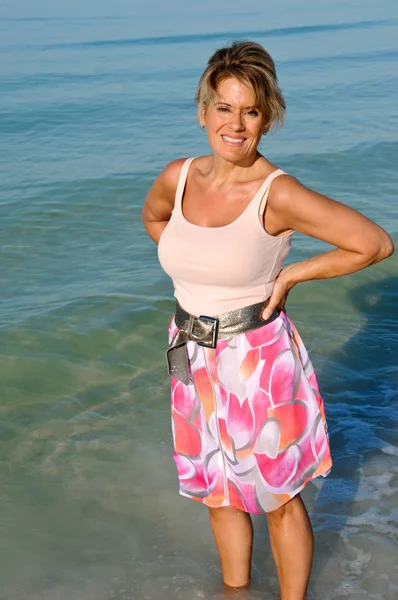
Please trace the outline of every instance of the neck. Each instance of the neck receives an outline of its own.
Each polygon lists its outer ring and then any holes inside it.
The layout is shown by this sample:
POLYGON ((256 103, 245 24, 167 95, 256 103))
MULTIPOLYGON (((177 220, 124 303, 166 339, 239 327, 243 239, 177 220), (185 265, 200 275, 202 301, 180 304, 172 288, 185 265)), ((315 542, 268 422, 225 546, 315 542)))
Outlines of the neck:
POLYGON ((212 164, 211 169, 214 180, 215 179, 223 180, 240 181, 247 179, 249 169, 254 166, 257 161, 263 156, 257 150, 254 155, 246 157, 241 161, 237 162, 231 162, 218 155, 212 155, 212 164))

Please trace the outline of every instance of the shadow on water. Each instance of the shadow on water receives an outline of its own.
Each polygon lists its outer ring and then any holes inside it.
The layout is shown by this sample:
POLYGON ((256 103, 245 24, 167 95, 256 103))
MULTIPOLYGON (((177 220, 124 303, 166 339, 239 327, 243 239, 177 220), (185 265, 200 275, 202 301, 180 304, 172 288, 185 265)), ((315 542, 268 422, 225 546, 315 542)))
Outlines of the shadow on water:
MULTIPOLYGON (((364 513, 377 503, 375 496, 365 491, 367 471, 375 460, 388 458, 388 449, 396 446, 393 406, 394 392, 397 388, 398 323, 395 316, 395 308, 398 295, 398 278, 391 277, 361 285, 349 292, 349 300, 356 310, 353 317, 359 329, 346 343, 326 357, 325 367, 316 370, 326 405, 334 465, 330 475, 305 489, 303 496, 311 514, 316 538, 315 560, 308 598, 336 598, 346 596, 352 581, 349 576, 351 555, 351 540, 348 548, 344 547, 346 532, 351 530, 355 517, 364 513), (341 564, 349 566, 341 572, 341 564)), ((200 508, 176 501, 177 510, 183 512, 186 529, 174 525, 169 539, 167 532, 163 532, 163 546, 172 545, 178 557, 184 550, 197 564, 196 569, 185 560, 181 566, 184 572, 187 568, 191 575, 186 579, 181 572, 177 578, 182 586, 180 593, 172 583, 176 598, 183 597, 187 600, 199 598, 222 600, 228 598, 220 589, 221 577, 207 522, 207 517, 200 508), (198 532, 197 524, 201 533, 192 536, 194 541, 190 547, 182 530, 198 532)), ((269 544, 265 517, 254 517, 256 531, 252 590, 236 595, 237 600, 274 599, 278 598, 278 585, 269 544)), ((159 584, 153 580, 147 591, 151 593, 159 584)), ((176 563, 172 560, 169 566, 175 571, 176 563)), ((362 576, 354 573, 353 577, 358 579, 362 576)))
POLYGON ((326 406, 334 466, 330 475, 324 482, 311 510, 316 540, 316 551, 312 579, 314 587, 319 589, 320 582, 328 581, 338 587, 341 574, 329 565, 339 556, 345 529, 350 530, 354 518, 367 510, 377 509, 377 489, 373 495, 364 488, 362 480, 373 463, 380 464, 379 469, 388 462, 388 455, 397 455, 397 436, 396 431, 398 415, 397 407, 398 371, 397 367, 398 345, 398 321, 396 317, 396 305, 398 297, 398 278, 389 277, 378 281, 367 283, 352 290, 349 295, 349 299, 358 311, 358 319, 362 321, 361 329, 340 348, 331 354, 323 371, 318 373, 326 406))
MULTIPOLYGON (((388 459, 390 449, 396 445, 393 408, 394 392, 397 388, 398 323, 395 316, 395 308, 398 295, 398 278, 391 277, 361 285, 350 292, 348 300, 355 308, 353 319, 358 331, 346 343, 326 357, 325 366, 316 370, 326 405, 334 465, 330 476, 305 489, 303 495, 310 512, 315 531, 316 545, 314 565, 308 598, 336 598, 346 596, 352 581, 349 576, 351 555, 351 538, 348 547, 344 546, 347 532, 352 533, 353 519, 378 504, 375 495, 366 491, 366 477, 375 460, 379 461, 377 468, 386 469, 384 459, 388 459), (349 566, 342 573, 341 564, 349 566)), ((152 515, 145 527, 146 535, 155 534, 148 545, 144 569, 136 573, 138 581, 133 593, 133 598, 154 598, 161 587, 166 598, 221 600, 228 597, 221 591, 221 575, 204 508, 176 498, 175 481, 170 479, 173 469, 170 458, 165 458, 163 482, 154 481, 151 493, 157 495, 156 485, 167 491, 164 502, 158 501, 158 511, 154 511, 154 504, 149 501, 148 511, 140 509, 140 517, 152 515), (151 547, 158 548, 150 561, 151 547), (156 562, 155 558, 158 552, 162 554, 156 562)), ((274 599, 278 597, 278 585, 267 535, 265 517, 255 517, 254 577, 252 590, 236 595, 237 600, 274 599)), ((147 386, 147 379, 142 381, 138 378, 134 384, 134 395, 138 393, 140 385, 147 386)), ((165 436, 169 425, 162 424, 160 437, 165 436)), ((161 417, 168 421, 167 409, 161 417)), ((357 580, 363 576, 353 573, 357 580)), ((165 453, 171 451, 169 443, 165 453)))

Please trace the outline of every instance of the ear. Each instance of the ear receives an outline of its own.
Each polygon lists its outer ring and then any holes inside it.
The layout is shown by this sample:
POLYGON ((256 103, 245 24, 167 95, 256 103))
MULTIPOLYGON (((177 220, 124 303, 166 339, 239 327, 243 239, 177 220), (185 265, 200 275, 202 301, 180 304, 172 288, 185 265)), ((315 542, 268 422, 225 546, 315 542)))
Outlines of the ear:
POLYGON ((271 127, 271 122, 270 124, 269 119, 268 119, 264 121, 263 130, 262 135, 267 135, 271 127))
POLYGON ((206 108, 203 106, 198 109, 198 119, 199 123, 202 128, 205 127, 206 108))

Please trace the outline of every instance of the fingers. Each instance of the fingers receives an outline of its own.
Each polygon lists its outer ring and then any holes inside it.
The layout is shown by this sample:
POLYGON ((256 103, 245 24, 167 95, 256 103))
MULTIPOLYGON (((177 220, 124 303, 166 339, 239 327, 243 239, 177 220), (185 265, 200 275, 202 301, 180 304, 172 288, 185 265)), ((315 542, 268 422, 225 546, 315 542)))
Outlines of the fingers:
POLYGON ((269 301, 262 314, 263 319, 266 320, 270 317, 276 308, 279 311, 284 311, 286 302, 287 296, 289 292, 279 281, 276 281, 269 301))
POLYGON ((270 298, 269 302, 267 306, 264 310, 262 316, 263 319, 266 320, 269 318, 277 307, 279 302, 281 301, 281 298, 279 298, 274 294, 272 294, 270 298))

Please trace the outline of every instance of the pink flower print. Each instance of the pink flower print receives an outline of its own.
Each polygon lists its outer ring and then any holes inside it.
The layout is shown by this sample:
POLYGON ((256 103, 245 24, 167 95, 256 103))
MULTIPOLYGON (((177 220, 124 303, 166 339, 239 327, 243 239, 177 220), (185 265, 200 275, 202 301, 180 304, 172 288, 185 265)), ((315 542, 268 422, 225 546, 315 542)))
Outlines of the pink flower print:
POLYGON ((177 382, 173 389, 172 402, 173 408, 177 411, 187 419, 189 419, 195 404, 195 396, 190 387, 191 386, 185 386, 181 381, 177 380, 177 382))
POLYGON ((228 338, 224 339, 219 339, 217 342, 216 352, 216 356, 217 356, 228 347, 228 338))
POLYGON ((275 459, 271 458, 265 454, 254 453, 262 476, 264 480, 270 487, 274 488, 277 493, 281 493, 283 489, 295 476, 301 455, 300 448, 296 445, 292 445, 287 450, 280 454, 275 459))
POLYGON ((283 331, 283 326, 279 318, 278 318, 273 321, 259 328, 245 333, 246 339, 252 348, 257 348, 261 346, 268 345, 275 342, 279 338, 283 331))
POLYGON ((172 376, 171 377, 171 391, 173 395, 174 391, 174 390, 176 387, 180 382, 178 379, 172 376))
POLYGON ((228 395, 225 389, 223 389, 225 388, 220 386, 219 388, 220 394, 221 405, 224 409, 227 405, 228 401, 228 395))
POLYGON ((208 490, 208 495, 206 495, 205 501, 206 505, 211 506, 218 507, 223 505, 225 499, 224 482, 224 473, 223 460, 220 452, 215 452, 210 458, 207 468, 208 490))
POLYGON ((180 455, 175 452, 174 454, 174 458, 177 468, 178 476, 181 480, 185 480, 193 478, 196 474, 196 470, 194 464, 185 456, 180 455))
POLYGON ((283 333, 273 344, 266 346, 260 348, 260 354, 261 360, 265 363, 263 368, 262 368, 260 380, 260 387, 267 391, 269 387, 269 381, 274 363, 280 354, 287 350, 286 349, 290 347, 288 335, 284 329, 283 333))
POLYGON ((226 419, 226 426, 229 437, 233 440, 234 448, 237 450, 248 445, 252 439, 254 427, 254 421, 251 409, 248 400, 246 399, 241 403, 235 395, 231 393, 229 397, 228 409, 226 419))
POLYGON ((188 467, 187 462, 189 459, 174 452, 174 458, 177 468, 178 475, 180 482, 180 488, 183 493, 199 497, 207 496, 207 490, 213 483, 215 476, 213 478, 209 478, 203 468, 203 462, 195 461, 195 464, 191 462, 191 467, 188 467))
POLYGON ((253 449, 254 453, 261 454, 266 454, 270 458, 275 459, 278 455, 280 440, 280 427, 279 422, 275 419, 268 419, 262 428, 257 438, 253 449))
POLYGON ((219 417, 218 422, 218 426, 222 449, 227 455, 231 462, 236 462, 236 458, 234 449, 231 438, 229 436, 225 420, 219 417))
POLYGON ((311 373, 306 373, 307 378, 309 383, 313 389, 318 391, 318 384, 316 376, 314 371, 312 369, 311 373))
MULTIPOLYGON (((192 342, 188 343, 188 359, 193 381, 188 387, 172 377, 172 420, 176 462, 181 494, 215 507, 230 505, 252 513, 260 513, 275 509, 284 504, 313 477, 327 474, 331 467, 331 462, 323 403, 310 359, 294 327, 283 313, 276 321, 257 330, 218 341, 217 349, 206 349, 192 342)), ((176 329, 172 322, 170 329, 171 337, 176 329)))
POLYGON ((257 389, 253 395, 251 401, 252 408, 254 416, 255 424, 253 438, 256 440, 259 433, 268 417, 268 410, 271 406, 268 394, 261 389, 257 389))
POLYGON ((308 398, 308 397, 313 395, 313 391, 306 377, 301 377, 299 383, 298 388, 295 395, 296 399, 300 399, 299 400, 308 398))
MULTIPOLYGON (((252 513, 257 513, 258 509, 256 501, 256 493, 254 481, 246 482, 240 480, 233 475, 231 477, 231 482, 234 486, 240 490, 240 496, 242 503, 246 506, 245 510, 252 513)), ((232 504, 230 495, 230 502, 232 506, 232 504)), ((232 498, 236 498, 233 495, 232 498)))
POLYGON ((276 405, 281 403, 290 401, 294 398, 292 396, 294 389, 296 360, 290 349, 286 349, 279 354, 273 363, 270 377, 269 392, 271 404, 276 405))
POLYGON ((204 352, 206 356, 206 361, 209 372, 210 377, 214 384, 214 385, 218 386, 219 382, 218 381, 217 367, 216 354, 215 350, 210 348, 204 348, 204 352))
POLYGON ((207 422, 209 422, 210 417, 214 410, 215 403, 214 398, 214 392, 212 382, 211 382, 205 367, 203 367, 194 372, 194 379, 195 387, 202 403, 205 413, 207 422))
POLYGON ((284 449, 299 439, 307 427, 308 419, 308 414, 306 405, 299 401, 295 401, 276 406, 268 409, 268 416, 275 419, 278 422, 280 431, 279 451, 284 449))
POLYGON ((217 366, 219 385, 227 389, 233 389, 235 394, 240 398, 244 399, 247 396, 245 383, 241 381, 240 374, 240 370, 241 364, 237 345, 238 341, 238 335, 229 339, 229 345, 217 356, 217 366))
POLYGON ((249 351, 246 355, 240 367, 240 377, 243 382, 250 378, 255 371, 258 365, 260 358, 260 351, 258 347, 249 351))
POLYGON ((227 483, 228 495, 229 499, 229 503, 236 508, 240 510, 245 511, 246 509, 243 499, 239 490, 228 478, 227 483))
POLYGON ((173 435, 175 444, 175 451, 181 454, 193 457, 199 456, 201 451, 201 437, 197 427, 188 423, 186 419, 172 408, 172 413, 173 435))
POLYGON ((301 362, 304 366, 307 362, 309 357, 306 348, 303 343, 296 329, 294 327, 294 335, 293 339, 294 343, 297 347, 301 362))
POLYGON ((315 423, 312 430, 311 435, 311 448, 314 455, 319 462, 323 456, 328 445, 328 437, 325 429, 325 425, 321 418, 318 418, 315 423))

